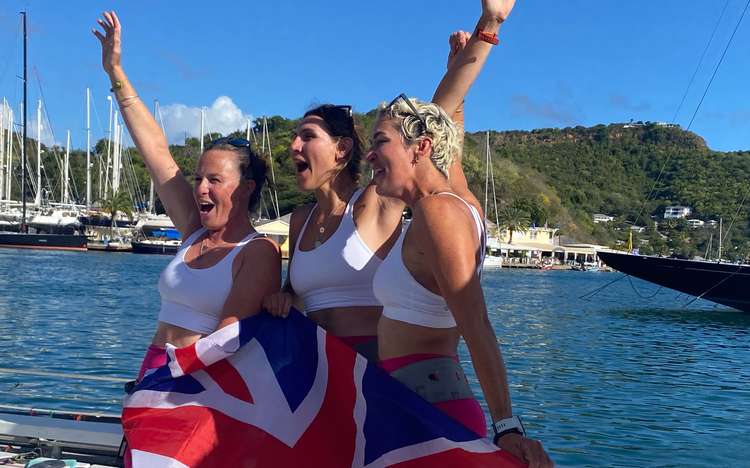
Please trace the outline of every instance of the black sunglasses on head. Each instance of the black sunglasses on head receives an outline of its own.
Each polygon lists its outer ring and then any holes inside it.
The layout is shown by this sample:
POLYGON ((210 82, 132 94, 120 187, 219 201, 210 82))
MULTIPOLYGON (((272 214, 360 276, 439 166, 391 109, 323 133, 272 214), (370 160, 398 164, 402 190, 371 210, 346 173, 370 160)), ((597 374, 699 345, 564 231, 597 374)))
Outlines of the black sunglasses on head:
POLYGON ((419 112, 407 96, 403 93, 401 93, 388 104, 387 108, 391 108, 395 104, 401 99, 405 102, 414 114, 417 119, 423 124, 423 129, 426 133, 427 129, 427 124, 425 119, 419 112))
POLYGON ((211 146, 223 144, 228 144, 232 146, 240 148, 245 147, 250 147, 251 143, 247 140, 243 138, 235 137, 223 137, 213 140, 210 144, 211 146))

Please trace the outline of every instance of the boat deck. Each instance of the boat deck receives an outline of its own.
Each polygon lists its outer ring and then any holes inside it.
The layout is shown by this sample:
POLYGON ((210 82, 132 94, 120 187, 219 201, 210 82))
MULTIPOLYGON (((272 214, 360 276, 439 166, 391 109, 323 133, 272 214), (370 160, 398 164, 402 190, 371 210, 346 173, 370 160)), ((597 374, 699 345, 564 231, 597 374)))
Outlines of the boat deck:
POLYGON ((123 466, 119 455, 123 438, 122 429, 117 415, 109 415, 89 413, 61 413, 23 409, 2 406, 0 412, 0 465, 5 466, 22 467, 30 460, 37 457, 46 457, 54 459, 75 459, 78 467, 112 467, 123 466))

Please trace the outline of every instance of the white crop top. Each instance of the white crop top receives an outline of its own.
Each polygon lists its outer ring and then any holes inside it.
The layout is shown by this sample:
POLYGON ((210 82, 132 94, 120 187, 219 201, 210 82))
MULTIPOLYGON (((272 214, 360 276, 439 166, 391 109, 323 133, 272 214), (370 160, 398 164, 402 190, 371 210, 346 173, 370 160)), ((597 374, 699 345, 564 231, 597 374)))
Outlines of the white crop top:
MULTIPOLYGON (((457 326, 454 318, 444 298, 427 289, 415 280, 405 265, 402 258, 402 249, 404 238, 409 229, 404 229, 395 244, 375 275, 373 287, 376 296, 383 305, 383 316, 411 324, 432 328, 451 328, 457 326)), ((480 255, 477 273, 481 275, 486 242, 484 225, 477 209, 455 194, 448 192, 442 192, 437 195, 451 195, 462 201, 469 209, 476 225, 477 234, 480 241, 480 255)))
POLYGON ((295 293, 304 300, 305 313, 336 307, 352 307, 381 306, 373 292, 373 277, 382 261, 370 249, 358 235, 353 216, 353 206, 363 191, 360 187, 352 196, 347 205, 339 225, 331 237, 313 250, 305 251, 299 249, 299 244, 314 208, 310 212, 298 236, 290 266, 290 280, 295 293))
POLYGON ((220 319, 223 307, 232 287, 233 281, 233 260, 245 245, 259 236, 258 232, 253 232, 238 243, 228 254, 212 267, 199 269, 190 268, 185 262, 185 255, 188 249, 200 236, 206 232, 206 228, 200 228, 186 239, 173 259, 162 272, 159 280, 158 287, 161 298, 161 306, 158 321, 181 327, 202 334, 209 334, 215 331, 220 319))

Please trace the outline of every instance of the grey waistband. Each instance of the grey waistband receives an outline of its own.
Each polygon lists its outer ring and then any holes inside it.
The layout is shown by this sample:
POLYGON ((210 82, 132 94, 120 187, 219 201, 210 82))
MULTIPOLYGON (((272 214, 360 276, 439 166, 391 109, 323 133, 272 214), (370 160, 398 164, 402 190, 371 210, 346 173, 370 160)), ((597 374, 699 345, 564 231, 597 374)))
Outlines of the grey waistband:
POLYGON ((436 357, 413 363, 391 372, 392 376, 429 402, 434 403, 470 398, 474 398, 461 365, 453 357, 436 357))

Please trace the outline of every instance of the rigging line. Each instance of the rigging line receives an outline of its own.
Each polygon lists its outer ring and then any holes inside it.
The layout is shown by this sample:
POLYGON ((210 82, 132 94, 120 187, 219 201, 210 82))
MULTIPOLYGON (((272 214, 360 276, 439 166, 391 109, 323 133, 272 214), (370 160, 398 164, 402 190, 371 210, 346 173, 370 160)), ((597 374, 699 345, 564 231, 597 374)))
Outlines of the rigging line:
MULTIPOLYGON (((13 52, 19 50, 18 44, 18 40, 20 33, 20 23, 19 24, 19 28, 16 29, 14 37, 12 42, 16 46, 8 49, 6 57, 4 57, 3 63, 5 63, 5 67, 0 74, 0 83, 3 82, 10 67, 10 62, 11 62, 10 58, 13 52)), ((20 21, 20 15, 18 20, 20 21)))
MULTIPOLYGON (((53 155, 58 166, 59 174, 63 175, 63 165, 61 159, 61 155, 57 152, 56 139, 49 115, 47 109, 47 102, 43 90, 40 75, 35 65, 33 68, 33 72, 36 78, 37 84, 39 91, 40 97, 43 103, 42 108, 43 116, 46 121, 52 140, 52 145, 47 147, 49 151, 50 147, 53 155)), ((57 187, 51 183, 45 167, 42 163, 42 170, 47 183, 51 190, 56 191, 57 187)))
MULTIPOLYGON (((721 239, 721 243, 725 243, 729 235, 733 225, 735 221, 739 215, 744 204, 747 198, 748 192, 748 188, 746 187, 741 201, 738 205, 737 209, 734 214, 724 235, 721 239)), ((720 257, 717 261, 721 261, 720 257)))
POLYGON ((130 179, 129 184, 132 185, 131 190, 132 192, 131 201, 134 197, 135 205, 134 207, 138 213, 141 207, 145 205, 145 198, 140 186, 133 161, 132 153, 129 147, 125 151, 127 158, 127 167, 130 171, 129 174, 126 170, 126 177, 130 179))
POLYGON ((613 280, 607 283, 602 286, 600 286, 589 292, 580 296, 579 295, 579 299, 588 300, 606 288, 615 283, 629 276, 631 276, 623 273, 620 277, 613 280))
POLYGON ((690 79, 687 87, 672 120, 672 123, 676 122, 678 116, 695 78, 712 43, 719 26, 729 4, 729 0, 726 1, 719 17, 715 25, 709 40, 690 79))
POLYGON ((693 115, 687 128, 689 130, 708 92, 721 65, 741 23, 750 5, 750 0, 748 0, 738 21, 726 45, 719 61, 714 69, 713 73, 709 82, 693 115))
MULTIPOLYGON (((729 39, 724 49, 720 59, 715 67, 711 77, 696 108, 685 131, 689 131, 696 116, 708 92, 729 48, 750 4, 750 0, 748 0, 730 38, 729 39)), ((636 218, 636 225, 646 208, 646 204, 651 198, 661 178, 666 167, 672 156, 671 152, 661 167, 658 175, 654 182, 641 210, 636 218)))
POLYGON ((715 288, 739 273, 742 268, 741 263, 734 272, 727 276, 723 278, 712 286, 707 289, 699 295, 695 297, 684 305, 682 308, 687 307, 697 300, 702 298, 711 291, 715 288))
POLYGON ((651 299, 657 295, 661 290, 663 286, 659 286, 654 293, 648 296, 643 295, 638 291, 633 283, 632 278, 631 276, 628 276, 628 278, 630 285, 633 290, 640 298, 645 299, 651 299))

